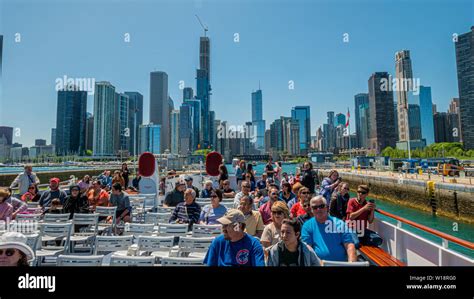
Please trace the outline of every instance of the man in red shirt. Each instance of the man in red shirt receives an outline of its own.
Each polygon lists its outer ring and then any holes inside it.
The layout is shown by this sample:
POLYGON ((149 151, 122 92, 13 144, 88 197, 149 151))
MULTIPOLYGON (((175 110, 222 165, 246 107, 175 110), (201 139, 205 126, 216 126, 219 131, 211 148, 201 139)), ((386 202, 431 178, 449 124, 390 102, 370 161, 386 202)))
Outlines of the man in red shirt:
POLYGON ((366 245, 373 245, 377 246, 381 245, 383 240, 376 233, 372 231, 367 228, 368 224, 373 222, 374 218, 374 214, 376 206, 373 200, 367 201, 366 199, 368 195, 369 191, 369 187, 366 185, 359 185, 357 191, 357 198, 352 198, 348 201, 347 210, 347 222, 348 226, 354 229, 358 235, 360 243, 366 245))

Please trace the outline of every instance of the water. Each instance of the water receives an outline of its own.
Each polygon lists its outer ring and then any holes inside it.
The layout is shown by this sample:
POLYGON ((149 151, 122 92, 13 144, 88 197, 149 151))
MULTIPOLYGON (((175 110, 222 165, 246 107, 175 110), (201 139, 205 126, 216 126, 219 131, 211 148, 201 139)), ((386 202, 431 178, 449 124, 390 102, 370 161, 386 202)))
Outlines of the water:
MULTIPOLYGON (((66 171, 70 170, 72 171, 74 170, 91 169, 94 167, 88 166, 45 166, 41 167, 37 166, 34 166, 32 170, 36 173, 45 172, 66 171)), ((24 167, 0 167, 0 174, 18 174, 24 171, 24 167)))
MULTIPOLYGON (((469 224, 445 217, 439 216, 434 216, 430 213, 407 207, 402 206, 386 201, 380 199, 374 198, 376 200, 377 208, 398 216, 415 222, 458 238, 472 242, 474 242, 474 224, 469 224), (453 228, 457 228, 457 230, 453 230, 453 228)), ((413 227, 407 224, 403 224, 402 227, 408 230, 436 243, 441 244, 441 239, 433 235, 413 227)), ((449 241, 449 248, 468 256, 474 259, 474 251, 453 243, 449 241)), ((297 165, 288 163, 282 165, 283 171, 289 173, 295 173, 297 165)), ((397 221, 385 216, 377 213, 376 217, 395 224, 397 221)), ((261 163, 254 167, 254 168, 259 176, 263 171, 265 164, 261 163)), ((229 163, 227 167, 229 174, 234 174, 235 171, 229 163)), ((351 196, 356 197, 355 193, 351 192, 351 196)))

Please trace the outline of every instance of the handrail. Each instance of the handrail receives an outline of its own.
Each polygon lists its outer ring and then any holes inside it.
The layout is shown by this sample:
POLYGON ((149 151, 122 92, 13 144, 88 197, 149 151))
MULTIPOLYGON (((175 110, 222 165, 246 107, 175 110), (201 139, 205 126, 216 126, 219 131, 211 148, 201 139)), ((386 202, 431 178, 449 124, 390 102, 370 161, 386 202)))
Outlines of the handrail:
POLYGON ((467 248, 474 250, 474 243, 455 237, 428 227, 417 223, 390 213, 379 209, 376 209, 376 213, 377 212, 383 215, 394 219, 403 223, 405 223, 412 226, 429 233, 437 236, 441 238, 452 242, 467 248))

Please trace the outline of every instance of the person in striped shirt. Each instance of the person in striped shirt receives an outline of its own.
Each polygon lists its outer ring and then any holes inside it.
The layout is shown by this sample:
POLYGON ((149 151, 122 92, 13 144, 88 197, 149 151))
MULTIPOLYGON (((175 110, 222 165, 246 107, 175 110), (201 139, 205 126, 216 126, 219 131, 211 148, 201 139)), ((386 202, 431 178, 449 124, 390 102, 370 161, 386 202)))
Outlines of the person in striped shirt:
POLYGON ((170 218, 169 223, 177 223, 181 224, 185 223, 189 224, 189 230, 191 230, 194 223, 198 223, 200 218, 201 210, 200 205, 195 202, 196 192, 192 189, 187 189, 184 193, 184 197, 185 201, 178 204, 172 214, 170 218))

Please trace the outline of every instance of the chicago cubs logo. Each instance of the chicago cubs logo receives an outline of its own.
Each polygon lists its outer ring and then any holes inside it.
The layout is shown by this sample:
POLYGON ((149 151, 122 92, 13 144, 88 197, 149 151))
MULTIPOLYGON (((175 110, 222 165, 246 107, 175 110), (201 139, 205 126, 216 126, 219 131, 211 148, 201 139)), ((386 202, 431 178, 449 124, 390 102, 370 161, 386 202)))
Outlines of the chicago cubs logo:
POLYGON ((242 249, 237 252, 236 257, 237 263, 241 265, 248 263, 249 257, 249 250, 247 249, 242 249))

